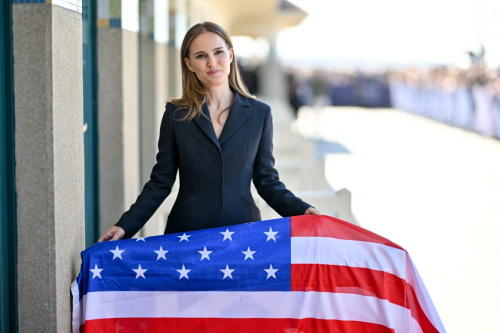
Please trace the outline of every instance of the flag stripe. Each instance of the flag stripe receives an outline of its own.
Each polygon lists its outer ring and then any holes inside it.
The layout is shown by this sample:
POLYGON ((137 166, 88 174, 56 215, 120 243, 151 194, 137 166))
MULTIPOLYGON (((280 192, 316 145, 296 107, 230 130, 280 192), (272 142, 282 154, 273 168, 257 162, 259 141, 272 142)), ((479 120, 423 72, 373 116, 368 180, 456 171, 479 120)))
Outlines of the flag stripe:
POLYGON ((412 327, 414 332, 422 332, 408 309, 378 298, 351 294, 312 292, 184 292, 129 292, 98 292, 88 293, 83 299, 83 307, 86 311, 85 316, 86 320, 113 318, 143 318, 147 317, 184 318, 290 318, 295 319, 312 318, 329 320, 360 321, 382 325, 393 329, 397 332, 408 332, 408 327, 412 327))
POLYGON ((180 242, 176 234, 121 241, 116 244, 102 243, 82 252, 82 271, 72 286, 73 302, 73 333, 113 331, 124 333, 145 331, 166 332, 367 332, 424 333, 446 332, 421 279, 408 253, 396 244, 367 230, 338 219, 325 216, 301 216, 191 232, 189 241, 180 242), (229 231, 234 238, 228 240, 224 234, 229 231), (123 257, 115 258, 117 250, 123 257))
POLYGON ((77 279, 76 279, 72 282, 71 287, 71 289, 73 301, 72 304, 73 304, 72 315, 72 329, 73 333, 78 333, 80 324, 84 321, 84 317, 81 316, 81 311, 83 310, 81 306, 80 307, 81 303, 79 288, 77 281, 77 279))
POLYGON ((326 320, 310 318, 300 319, 285 318, 275 319, 246 318, 238 319, 213 318, 122 318, 118 319, 104 319, 87 321, 82 328, 82 332, 118 332, 122 333, 153 332, 161 333, 184 332, 225 333, 248 333, 263 332, 267 333, 278 332, 333 332, 356 333, 362 332, 369 333, 394 333, 394 330, 381 325, 363 322, 353 321, 326 320))
POLYGON ((317 237, 296 237, 291 237, 291 260, 292 264, 318 264, 342 266, 347 266, 355 268, 366 268, 389 273, 404 280, 413 287, 416 296, 416 300, 420 305, 423 312, 429 320, 439 331, 444 332, 445 330, 429 295, 422 281, 407 252, 394 247, 388 246, 378 243, 331 238, 317 237))
POLYGON ((405 250, 403 248, 389 240, 374 233, 348 222, 328 216, 315 216, 313 220, 309 215, 291 217, 291 237, 330 237, 338 239, 351 240, 369 242, 382 244, 402 250, 405 250))
POLYGON ((406 270, 408 273, 406 280, 408 284, 412 286, 416 296, 416 298, 421 306, 423 311, 427 317, 436 328, 440 332, 446 332, 445 328, 440 319, 438 313, 418 272, 410 256, 407 254, 407 266, 406 270))
POLYGON ((376 243, 331 238, 313 237, 291 237, 291 264, 321 264, 367 268, 382 271, 393 274, 402 279, 406 277, 405 270, 406 264, 406 252, 402 250, 376 243), (373 254, 383 255, 383 260, 373 254))
POLYGON ((419 324, 424 332, 438 332, 434 326, 426 316, 416 297, 413 287, 404 280, 390 273, 363 268, 358 268, 346 266, 321 265, 307 264, 300 264, 298 265, 292 265, 292 291, 307 291, 330 292, 356 294, 367 296, 373 296, 378 298, 385 299, 394 304, 410 309, 412 315, 419 324))

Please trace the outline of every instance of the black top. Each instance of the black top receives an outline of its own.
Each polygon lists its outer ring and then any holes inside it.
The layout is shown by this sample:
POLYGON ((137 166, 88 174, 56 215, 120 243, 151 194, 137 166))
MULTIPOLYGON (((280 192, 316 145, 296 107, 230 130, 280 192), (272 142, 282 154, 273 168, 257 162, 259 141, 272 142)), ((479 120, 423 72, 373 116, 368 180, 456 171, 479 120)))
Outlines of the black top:
MULTIPOLYGON (((219 139, 217 139, 212 123, 201 115, 188 122, 175 120, 181 118, 187 112, 168 102, 162 119, 156 161, 149 180, 135 202, 116 224, 125 230, 125 238, 130 238, 147 222, 171 191, 178 169, 180 178, 180 189, 174 205, 168 217, 165 233, 173 233, 225 226, 261 220, 260 212, 253 200, 250 189, 250 183, 252 179, 259 194, 277 213, 284 217, 304 214, 310 205, 295 196, 279 179, 278 173, 274 166, 273 145, 272 141, 273 131, 271 111, 269 105, 257 100, 245 97, 235 91, 235 99, 219 139)), ((204 114, 210 119, 210 114, 206 102, 202 108, 204 114)))

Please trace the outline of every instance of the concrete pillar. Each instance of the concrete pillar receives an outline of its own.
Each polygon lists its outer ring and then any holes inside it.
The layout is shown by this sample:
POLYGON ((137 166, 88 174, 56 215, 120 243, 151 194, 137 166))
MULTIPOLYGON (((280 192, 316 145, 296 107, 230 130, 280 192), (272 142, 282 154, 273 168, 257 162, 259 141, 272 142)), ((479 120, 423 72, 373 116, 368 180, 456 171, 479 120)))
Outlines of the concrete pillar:
POLYGON ((206 7, 210 6, 210 4, 208 4, 208 6, 200 0, 189 0, 187 4, 188 21, 188 25, 187 27, 189 28, 195 24, 203 22, 203 13, 206 7))
POLYGON ((136 199, 139 193, 140 174, 139 169, 139 33, 138 1, 129 0, 123 7, 120 1, 107 2, 103 1, 98 2, 98 29, 97 33, 98 47, 98 81, 99 163, 100 218, 100 234, 112 226, 136 199))
MULTIPOLYGON (((158 151, 158 145, 160 126, 164 111, 166 102, 169 97, 168 88, 168 81, 170 70, 168 66, 169 12, 169 2, 165 0, 141 1, 141 55, 140 59, 141 67, 141 181, 141 188, 150 178, 151 172, 156 160, 156 155, 158 151), (154 21, 154 25, 150 24, 154 21)), ((167 216, 170 211, 176 196, 176 185, 171 194, 164 203, 155 213, 141 231, 143 236, 163 234, 165 227, 167 216)))
POLYGON ((182 94, 182 77, 179 52, 181 47, 184 36, 188 29, 187 15, 186 10, 186 0, 170 0, 169 3, 169 60, 169 67, 172 71, 169 77, 169 84, 170 88, 169 96, 175 98, 180 98, 182 94))
POLYGON ((50 4, 23 4, 13 4, 13 43, 14 65, 15 122, 15 142, 18 246, 17 260, 19 332, 71 332, 71 320, 70 284, 75 279, 80 267, 80 253, 84 248, 84 174, 83 119, 82 26, 81 7, 73 6, 73 10, 50 4))
POLYGON ((269 54, 265 62, 260 67, 258 72, 259 84, 259 96, 268 97, 287 100, 288 85, 285 74, 280 64, 276 50, 276 40, 278 31, 271 31, 264 37, 268 40, 270 49, 269 50, 269 54))
POLYGON ((139 60, 140 74, 140 167, 141 171, 140 184, 143 185, 150 179, 151 170, 155 163, 155 158, 157 149, 156 147, 157 143, 155 107, 155 53, 154 30, 154 4, 153 0, 140 0, 140 52, 139 60))

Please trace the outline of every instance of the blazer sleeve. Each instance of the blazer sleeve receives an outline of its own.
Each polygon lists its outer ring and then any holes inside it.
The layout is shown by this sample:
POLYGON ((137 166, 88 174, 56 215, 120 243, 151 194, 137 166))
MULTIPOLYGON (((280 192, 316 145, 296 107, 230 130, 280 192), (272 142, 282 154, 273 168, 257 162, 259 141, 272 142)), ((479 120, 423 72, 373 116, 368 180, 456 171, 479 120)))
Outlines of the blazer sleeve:
POLYGON ((125 233, 124 239, 130 238, 136 234, 151 217, 169 194, 170 194, 176 178, 179 163, 178 158, 178 152, 173 131, 173 121, 167 106, 162 118, 158 146, 159 150, 156 156, 156 163, 153 168, 150 179, 144 186, 135 203, 130 206, 129 210, 124 213, 115 225, 124 229, 125 233))
POLYGON ((304 214, 308 207, 312 206, 294 195, 291 191, 287 189, 284 183, 280 181, 278 171, 274 168, 275 160, 273 153, 273 127, 271 111, 269 105, 266 114, 263 129, 254 165, 253 176, 253 182, 260 196, 279 214, 283 217, 295 216, 304 214))

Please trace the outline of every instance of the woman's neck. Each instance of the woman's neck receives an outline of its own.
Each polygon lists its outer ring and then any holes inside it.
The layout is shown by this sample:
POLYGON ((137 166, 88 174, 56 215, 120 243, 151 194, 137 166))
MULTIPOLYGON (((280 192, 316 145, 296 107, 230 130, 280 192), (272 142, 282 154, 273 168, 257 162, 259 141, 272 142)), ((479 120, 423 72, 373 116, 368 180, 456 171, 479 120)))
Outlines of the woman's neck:
POLYGON ((224 85, 207 89, 207 106, 212 110, 221 110, 231 104, 234 94, 231 90, 228 84, 224 85))

